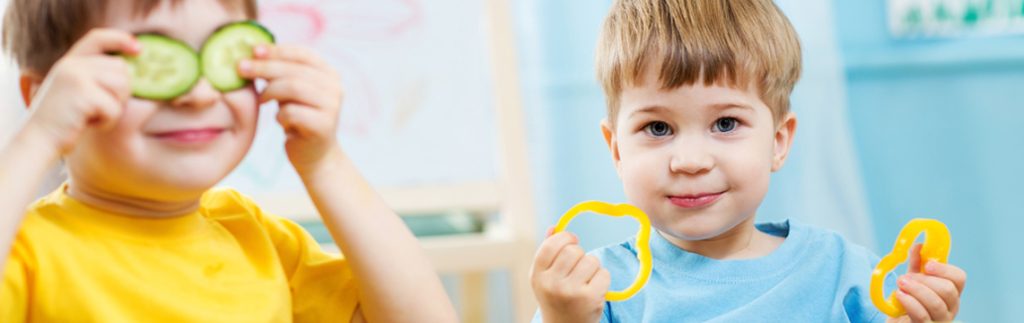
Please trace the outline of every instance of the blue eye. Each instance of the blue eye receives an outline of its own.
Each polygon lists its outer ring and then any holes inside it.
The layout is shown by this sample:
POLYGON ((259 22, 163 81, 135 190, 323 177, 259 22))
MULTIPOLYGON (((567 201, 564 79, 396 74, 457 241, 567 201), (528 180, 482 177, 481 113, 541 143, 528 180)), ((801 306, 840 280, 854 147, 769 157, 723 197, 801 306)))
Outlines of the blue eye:
POLYGON ((715 123, 714 127, 717 132, 730 132, 734 130, 737 126, 739 121, 736 118, 728 117, 718 119, 715 123))
POLYGON ((667 136, 672 134, 672 129, 667 123, 659 121, 655 121, 647 124, 643 129, 649 134, 656 137, 667 136))

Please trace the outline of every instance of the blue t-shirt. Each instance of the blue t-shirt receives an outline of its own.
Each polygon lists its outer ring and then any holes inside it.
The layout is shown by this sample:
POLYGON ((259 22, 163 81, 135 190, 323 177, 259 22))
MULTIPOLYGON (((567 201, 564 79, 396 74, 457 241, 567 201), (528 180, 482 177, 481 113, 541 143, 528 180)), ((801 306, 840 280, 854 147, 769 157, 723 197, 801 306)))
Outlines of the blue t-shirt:
MULTIPOLYGON (((658 234, 652 234, 650 241, 653 258, 653 269, 650 279, 641 291, 626 301, 605 303, 602 322, 881 322, 887 318, 872 305, 869 294, 870 275, 879 258, 871 252, 846 240, 835 232, 786 221, 778 223, 757 224, 757 228, 765 233, 786 238, 782 244, 769 255, 755 259, 737 260, 716 260, 680 249, 658 234)), ((612 275, 611 290, 622 290, 634 281, 638 267, 634 238, 626 242, 591 251, 612 275)), ((886 282, 887 292, 895 289, 895 275, 890 274, 886 282)), ((533 321, 541 322, 538 314, 533 321)))

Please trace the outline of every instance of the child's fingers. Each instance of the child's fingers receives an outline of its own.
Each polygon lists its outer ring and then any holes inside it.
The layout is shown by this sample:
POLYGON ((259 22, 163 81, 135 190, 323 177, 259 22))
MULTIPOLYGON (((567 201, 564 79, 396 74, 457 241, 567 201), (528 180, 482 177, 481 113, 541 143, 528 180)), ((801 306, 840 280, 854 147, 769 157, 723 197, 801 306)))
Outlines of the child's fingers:
POLYGON ((312 107, 300 104, 292 103, 281 105, 277 115, 277 122, 284 128, 286 132, 295 133, 303 137, 319 135, 326 136, 333 136, 333 126, 331 121, 324 117, 322 113, 312 107))
POLYGON ((330 68, 330 65, 319 55, 313 51, 305 47, 282 45, 258 45, 253 47, 253 57, 259 59, 277 59, 324 68, 330 68))
POLYGON ((545 235, 545 237, 549 237, 554 234, 555 227, 553 226, 551 226, 547 228, 545 235))
POLYGON ((920 263, 920 252, 923 244, 914 244, 909 252, 908 268, 908 272, 913 273, 917 273, 921 272, 920 263))
POLYGON ((67 55, 71 56, 84 55, 97 55, 109 53, 119 53, 131 55, 137 54, 142 48, 133 35, 127 32, 115 29, 101 28, 97 28, 91 30, 87 33, 75 44, 70 48, 67 55))
POLYGON ((242 78, 253 79, 261 78, 272 81, 273 80, 288 77, 296 77, 311 80, 316 83, 327 82, 331 81, 319 71, 311 66, 287 61, 277 60, 244 60, 238 63, 237 71, 242 78))
POLYGON ((957 289, 953 282, 947 279, 939 277, 919 274, 906 275, 930 289, 942 299, 950 313, 956 313, 958 310, 960 293, 957 289))
POLYGON ((601 269, 601 264, 597 257, 590 255, 584 255, 572 269, 569 275, 569 279, 580 284, 585 284, 592 279, 595 274, 601 269))
POLYGON ((120 101, 125 101, 131 97, 131 82, 129 74, 128 64, 121 59, 110 57, 91 57, 82 61, 86 64, 89 64, 94 72, 90 73, 95 78, 97 83, 109 93, 120 101))
POLYGON ((610 281, 611 279, 610 274, 607 270, 603 268, 599 268, 590 281, 589 280, 587 284, 602 291, 607 291, 610 287, 610 281))
POLYGON ((570 244, 561 249, 550 268, 549 271, 556 273, 560 273, 562 277, 568 277, 573 267, 582 259, 585 254, 581 247, 575 244, 570 244))
POLYGON ((926 308, 912 296, 900 290, 896 290, 895 296, 906 312, 906 315, 911 318, 912 322, 929 322, 930 317, 926 308))
POLYGON ((575 243, 576 237, 569 232, 560 232, 549 237, 543 241, 535 256, 534 267, 535 272, 550 268, 561 249, 568 245, 575 243))
POLYGON ((951 282, 955 285, 958 295, 963 292, 967 276, 966 272, 960 268, 956 266, 935 261, 931 261, 926 264, 925 273, 928 275, 943 278, 951 282))
POLYGON ((302 79, 294 78, 286 78, 269 82, 259 97, 260 104, 274 100, 281 102, 286 102, 297 101, 311 106, 324 108, 335 107, 339 107, 341 103, 341 94, 323 88, 302 79))
MULTIPOLYGON (((949 311, 945 301, 934 291, 927 286, 905 275, 898 280, 899 290, 913 297, 925 310, 927 314, 927 318, 934 320, 944 320, 948 319, 949 311)), ((907 309, 909 315, 911 310, 907 309)))
MULTIPOLYGON (((89 118, 88 123, 103 131, 110 130, 116 125, 121 113, 123 102, 111 96, 107 95, 101 95, 93 93, 88 96, 92 97, 88 101, 96 111, 89 118)), ((94 88, 98 92, 104 89, 94 88)))

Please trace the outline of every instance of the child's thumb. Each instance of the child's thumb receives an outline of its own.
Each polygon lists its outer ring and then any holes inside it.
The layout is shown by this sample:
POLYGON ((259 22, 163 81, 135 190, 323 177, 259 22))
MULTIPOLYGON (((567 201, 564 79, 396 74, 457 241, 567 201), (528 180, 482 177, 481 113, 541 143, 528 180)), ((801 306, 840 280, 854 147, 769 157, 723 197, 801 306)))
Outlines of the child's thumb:
MULTIPOLYGON (((565 231, 563 231, 567 234, 568 234, 571 239, 570 243, 575 244, 579 243, 579 239, 578 236, 571 232, 565 231)), ((554 226, 550 226, 546 231, 545 238, 549 238, 555 234, 556 234, 554 226)))
POLYGON ((920 261, 921 257, 920 252, 921 252, 922 244, 918 243, 913 246, 910 250, 909 253, 908 268, 908 272, 913 273, 921 273, 921 265, 920 261))

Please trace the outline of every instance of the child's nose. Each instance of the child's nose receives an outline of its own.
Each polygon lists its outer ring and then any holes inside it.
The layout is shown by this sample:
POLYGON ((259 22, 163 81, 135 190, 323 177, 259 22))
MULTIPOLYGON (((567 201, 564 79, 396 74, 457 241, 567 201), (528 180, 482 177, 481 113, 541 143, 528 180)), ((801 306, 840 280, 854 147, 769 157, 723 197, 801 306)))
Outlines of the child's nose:
POLYGON ((198 109, 206 108, 215 104, 221 94, 205 79, 201 78, 190 90, 190 91, 172 101, 171 105, 175 107, 198 109))
POLYGON ((672 173, 681 173, 691 175, 696 175, 708 172, 714 167, 714 158, 700 142, 691 142, 689 143, 681 143, 674 146, 669 166, 672 173))

